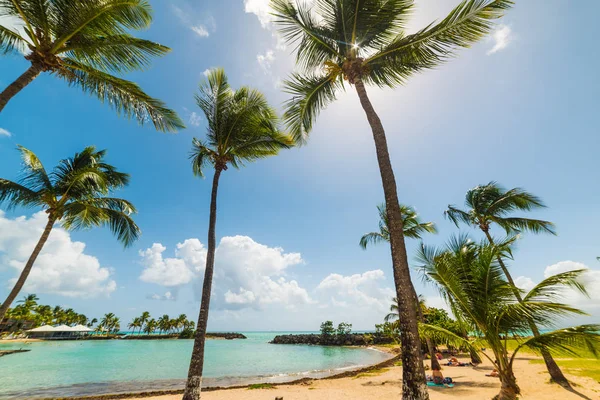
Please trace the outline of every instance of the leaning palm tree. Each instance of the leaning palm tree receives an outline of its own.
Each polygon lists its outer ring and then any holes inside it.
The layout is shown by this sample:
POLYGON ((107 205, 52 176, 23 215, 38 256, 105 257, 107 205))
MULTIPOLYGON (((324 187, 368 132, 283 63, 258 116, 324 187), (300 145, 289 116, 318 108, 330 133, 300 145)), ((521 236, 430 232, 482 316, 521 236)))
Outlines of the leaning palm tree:
POLYGON ((292 147, 294 143, 292 138, 280 132, 278 128, 278 118, 274 109, 270 107, 263 94, 256 90, 246 87, 234 90, 230 87, 224 69, 213 69, 208 73, 207 80, 200 85, 200 91, 196 98, 197 104, 206 116, 208 127, 205 141, 194 139, 190 157, 194 175, 202 177, 204 169, 209 165, 215 169, 213 179, 211 197, 207 255, 199 316, 186 388, 183 400, 198 400, 200 395, 204 356, 204 348, 214 267, 214 260, 216 243, 215 232, 217 212, 217 196, 219 181, 222 172, 227 170, 229 165, 239 169, 246 163, 278 154, 279 150, 292 147))
POLYGON ((414 5, 414 0, 319 0, 315 6, 291 0, 271 0, 275 20, 287 42, 296 45, 298 71, 283 85, 293 98, 287 103, 284 118, 293 135, 301 142, 306 139, 319 112, 332 102, 347 83, 355 88, 372 130, 387 207, 395 285, 401 309, 403 356, 403 397, 407 399, 427 399, 424 370, 420 359, 416 309, 402 229, 402 221, 395 179, 388 150, 384 127, 367 94, 366 85, 394 88, 405 83, 410 76, 423 70, 435 68, 455 55, 457 49, 469 46, 482 38, 494 28, 493 23, 513 4, 513 0, 464 0, 445 18, 436 24, 431 24, 413 34, 406 34, 405 29, 414 5))
POLYGON ((135 317, 128 325, 128 328, 132 329, 132 333, 135 334, 135 330, 141 328, 140 318, 139 317, 135 317))
MULTIPOLYGON (((404 237, 407 238, 421 239, 423 233, 437 233, 437 230, 433 222, 422 222, 417 213, 412 207, 400 204, 400 208, 402 219, 402 225, 404 237)), ((367 233, 360 238, 360 246, 365 250, 369 244, 390 243, 390 235, 389 224, 385 204, 381 204, 377 206, 379 217, 379 231, 367 233)), ((427 337, 426 342, 431 362, 431 368, 439 370, 440 366, 434 352, 435 346, 432 340, 427 337)), ((400 326, 399 303, 398 298, 394 296, 391 308, 391 313, 386 316, 385 321, 392 317, 400 326)), ((413 295, 416 299, 417 305, 417 316, 420 322, 424 322, 424 317, 422 311, 421 302, 413 285, 413 295)))
POLYGON ((567 288, 586 293, 580 277, 585 270, 571 271, 548 277, 522 296, 521 302, 514 295, 514 287, 506 278, 498 261, 498 255, 503 254, 506 249, 486 242, 477 245, 465 236, 459 236, 450 240, 446 248, 439 249, 422 246, 419 256, 425 278, 434 283, 455 315, 468 322, 479 335, 472 339, 466 339, 439 327, 428 325, 421 325, 422 334, 460 346, 465 346, 479 352, 484 346, 493 352, 493 357, 481 352, 497 368, 501 383, 500 393, 494 398, 500 400, 515 400, 520 392, 513 369, 514 360, 519 351, 526 348, 538 353, 551 351, 577 357, 583 352, 592 352, 596 357, 600 357, 600 325, 586 325, 557 330, 524 339, 518 339, 518 346, 511 352, 502 336, 521 338, 529 334, 529 321, 533 319, 541 326, 552 328, 557 321, 569 316, 586 314, 584 312, 563 303, 567 288))
POLYGON ((143 330, 144 327, 148 320, 149 321, 151 318, 151 316, 149 312, 148 311, 144 311, 139 318, 140 322, 140 331, 143 330))
POLYGON ((175 112, 167 108, 164 103, 147 95, 139 86, 121 77, 124 73, 146 69, 150 64, 152 58, 166 54, 171 49, 148 40, 136 38, 129 32, 148 28, 152 20, 152 9, 147 0, 0 0, 0 16, 17 22, 21 27, 21 31, 10 26, 0 25, 0 53, 24 54, 30 65, 26 71, 0 93, 0 113, 12 98, 45 71, 65 81, 71 86, 75 86, 107 103, 121 115, 135 118, 142 124, 150 120, 159 131, 174 131, 185 126, 175 112))
MULTIPOLYGON (((511 216, 512 212, 519 211, 524 212, 545 207, 543 201, 536 196, 520 188, 506 190, 495 182, 491 182, 485 185, 481 185, 469 190, 466 195, 465 203, 469 210, 462 210, 450 204, 444 214, 459 227, 460 222, 481 230, 491 245, 495 242, 490 232, 491 224, 498 224, 509 236, 524 231, 536 233, 544 233, 555 234, 554 226, 551 222, 542 220, 511 216)), ((552 380, 566 387, 571 386, 550 353, 545 351, 542 354, 548 371, 552 380)), ((508 281, 512 285, 515 296, 521 301, 522 297, 500 253, 497 259, 508 281)), ((530 327, 534 336, 539 336, 540 332, 534 321, 530 320, 530 327)))
POLYGON ((122 199, 109 197, 113 190, 126 186, 129 181, 129 175, 120 172, 113 166, 104 162, 106 150, 98 151, 91 146, 70 158, 61 160, 51 173, 47 173, 42 163, 33 152, 19 145, 19 149, 24 164, 21 178, 16 182, 0 178, 0 204, 5 203, 9 208, 20 207, 40 207, 47 213, 48 220, 40 238, 13 288, 0 308, 0 321, 16 297, 25 283, 55 224, 60 221, 66 230, 75 230, 107 225, 124 246, 129 246, 138 238, 140 231, 130 215, 137 212, 131 203, 122 199))

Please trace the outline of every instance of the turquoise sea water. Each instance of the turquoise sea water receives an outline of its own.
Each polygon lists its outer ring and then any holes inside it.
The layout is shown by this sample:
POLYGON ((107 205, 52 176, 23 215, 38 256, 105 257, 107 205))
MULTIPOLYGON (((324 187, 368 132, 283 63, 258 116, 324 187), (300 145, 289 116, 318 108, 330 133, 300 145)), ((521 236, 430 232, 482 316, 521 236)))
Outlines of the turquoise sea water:
MULTIPOLYGON (((147 390, 182 388, 187 373, 193 340, 159 340, 139 341, 112 340, 108 341, 56 341, 29 343, 0 344, 0 350, 24 348, 32 351, 0 357, 0 399, 28 399, 59 396, 78 396, 94 394, 132 392, 147 390)), ((387 354, 368 349, 295 345, 273 345, 267 343, 277 334, 273 333, 246 333, 247 340, 206 340, 205 386, 224 386, 256 382, 293 380, 305 376, 324 376, 340 370, 377 363, 389 358, 387 354)))

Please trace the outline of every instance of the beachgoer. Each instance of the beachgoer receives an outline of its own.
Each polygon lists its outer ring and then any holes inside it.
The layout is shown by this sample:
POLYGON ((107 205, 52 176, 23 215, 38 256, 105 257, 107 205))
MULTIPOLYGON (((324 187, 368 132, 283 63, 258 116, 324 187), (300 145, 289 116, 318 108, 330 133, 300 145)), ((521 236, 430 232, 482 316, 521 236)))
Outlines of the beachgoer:
POLYGON ((490 374, 486 374, 486 376, 491 377, 499 377, 499 374, 497 369, 495 367, 492 372, 490 374))

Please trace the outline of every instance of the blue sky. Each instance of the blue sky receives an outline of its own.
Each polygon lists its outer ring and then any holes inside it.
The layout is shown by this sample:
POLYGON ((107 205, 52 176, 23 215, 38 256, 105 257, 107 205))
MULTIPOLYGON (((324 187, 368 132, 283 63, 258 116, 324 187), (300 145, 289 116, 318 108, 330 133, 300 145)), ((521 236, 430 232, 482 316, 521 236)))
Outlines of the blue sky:
MULTIPOLYGON (((582 264, 592 269, 587 280, 600 293, 600 244, 598 240, 600 189, 595 179, 600 141, 597 125, 600 57, 595 51, 600 30, 594 16, 600 12, 600 4, 592 1, 534 1, 518 1, 490 39, 481 42, 444 66, 412 78, 406 86, 392 91, 370 88, 369 94, 386 128, 401 201, 416 207, 422 218, 438 223, 439 235, 426 237, 426 243, 441 244, 457 229, 442 217, 448 203, 462 205, 465 190, 493 179, 508 187, 521 186, 542 197, 550 208, 531 215, 556 222, 558 237, 524 235, 511 267, 525 287, 546 274, 582 264)), ((205 125, 192 98, 205 70, 217 66, 224 67, 233 86, 250 85, 262 90, 277 108, 286 98, 278 86, 294 66, 290 48, 283 49, 265 10, 265 0, 191 1, 152 1, 156 13, 152 28, 140 35, 172 47, 172 53, 155 61, 149 71, 127 75, 152 95, 162 99, 185 119, 189 128, 176 134, 162 134, 119 117, 108 107, 49 75, 42 75, 10 102, 0 116, 0 176, 14 180, 20 167, 16 143, 34 150, 48 167, 90 144, 108 149, 108 161, 132 175, 131 185, 118 194, 132 201, 140 211, 136 219, 144 234, 133 247, 124 251, 106 229, 67 234, 59 230, 26 291, 35 291, 44 303, 66 305, 93 317, 113 311, 126 322, 146 309, 154 315, 186 313, 195 319, 208 217, 210 181, 193 178, 187 157, 192 137, 203 137, 205 125)), ((314 330, 323 319, 346 320, 359 329, 368 329, 384 315, 392 285, 389 251, 384 245, 363 252, 357 244, 361 234, 377 227, 377 205, 383 198, 370 130, 355 93, 351 88, 320 116, 308 145, 224 174, 219 192, 218 241, 225 238, 218 251, 214 298, 209 330, 314 330)), ((42 220, 35 210, 14 210, 0 215, 0 297, 6 296, 42 220)), ((444 16, 458 0, 418 1, 411 30, 444 16)), ((0 87, 5 87, 28 67, 20 56, 5 56, 0 64, 0 87)), ((573 302, 585 306, 596 318, 579 319, 588 322, 600 319, 600 298, 596 293, 590 301, 574 296, 573 302)), ((441 304, 433 288, 422 285, 416 276, 417 289, 434 305, 441 304)), ((413 255, 417 243, 411 241, 408 254, 413 255)))

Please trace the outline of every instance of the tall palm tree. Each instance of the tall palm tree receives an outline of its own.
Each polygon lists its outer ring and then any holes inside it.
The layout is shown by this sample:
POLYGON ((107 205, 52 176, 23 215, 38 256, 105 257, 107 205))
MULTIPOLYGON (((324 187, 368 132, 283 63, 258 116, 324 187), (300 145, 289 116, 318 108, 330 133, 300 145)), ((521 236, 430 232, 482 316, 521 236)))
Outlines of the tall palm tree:
POLYGON ((186 327, 188 322, 187 315, 185 314, 181 314, 177 317, 176 322, 176 328, 182 330, 186 327))
POLYGON ((0 0, 0 15, 16 20, 22 27, 24 34, 0 24, 0 51, 4 53, 26 54, 25 59, 31 64, 25 72, 0 93, 0 113, 12 98, 43 72, 47 72, 66 81, 71 86, 75 86, 107 103, 120 114, 130 118, 135 118, 142 124, 150 120, 159 131, 174 131, 185 126, 175 112, 167 108, 163 102, 149 96, 137 85, 120 77, 124 73, 146 69, 150 64, 152 58, 166 54, 170 49, 154 42, 132 36, 129 32, 148 28, 152 20, 152 8, 147 0, 54 0, 50 1, 28 0, 0 0))
POLYGON ((582 351, 591 351, 595 356, 600 357, 600 325, 586 325, 553 331, 519 341, 517 348, 511 352, 502 336, 512 336, 523 337, 530 328, 528 321, 534 318, 541 326, 550 327, 563 317, 586 314, 584 312, 563 303, 566 287, 586 293, 580 279, 585 270, 571 271, 548 277, 523 296, 520 302, 515 298, 513 285, 507 280, 498 262, 498 256, 506 250, 486 242, 477 245, 465 236, 452 238, 445 248, 439 249, 423 246, 419 255, 425 277, 435 284, 454 314, 469 322, 482 337, 471 340, 463 338, 440 327, 425 325, 421 327, 423 334, 448 341, 458 346, 466 346, 478 351, 484 346, 493 352, 493 358, 482 352, 497 368, 501 382, 501 388, 496 400, 515 400, 520 392, 513 369, 514 359, 521 349, 528 348, 537 353, 544 351, 557 351, 577 357, 582 351))
MULTIPOLYGON (((16 302, 22 304, 27 313, 29 313, 34 310, 34 309, 38 304, 37 302, 39 299, 36 294, 30 294, 28 295, 23 297, 23 299, 16 302)), ((0 315, 0 320, 2 319, 0 315)))
POLYGON ((193 174, 203 177, 203 170, 209 165, 215 169, 212 185, 206 266, 203 284, 201 305, 186 388, 183 400, 198 400, 200 395, 204 356, 204 348, 214 267, 214 259, 216 244, 215 232, 217 212, 217 195, 220 175, 231 166, 238 169, 246 163, 278 154, 279 150, 293 147, 293 139, 278 130, 278 118, 274 109, 270 107, 264 95, 256 90, 246 87, 235 90, 231 88, 223 69, 213 69, 208 73, 207 80, 201 84, 196 99, 197 104, 206 116, 208 128, 205 141, 194 138, 191 156, 193 174))
MULTIPOLYGON (((524 212, 545 207, 543 201, 538 197, 520 188, 506 190, 495 182, 491 182, 486 185, 481 185, 469 190, 466 194, 465 201, 468 210, 462 210, 450 204, 444 214, 458 226, 463 223, 481 230, 491 245, 495 242, 490 232, 491 224, 498 224, 509 236, 524 231, 536 233, 545 233, 556 234, 554 226, 551 222, 542 220, 511 216, 512 213, 520 211, 524 212)), ((542 355, 552 380, 566 387, 571 386, 550 353, 543 350, 542 355)), ((508 281, 512 285, 514 294, 518 300, 522 300, 521 293, 517 287, 501 255, 498 253, 498 261, 508 281)), ((539 336, 540 332, 534 321, 530 320, 530 327, 534 336, 539 336)))
POLYGON ((284 118, 292 134, 300 141, 305 140, 319 112, 336 99, 337 94, 344 88, 346 81, 355 88, 372 131, 385 197, 389 226, 395 286, 401 307, 403 374, 403 399, 428 399, 424 370, 419 353, 420 348, 414 292, 411 288, 410 274, 403 233, 402 220, 395 179, 388 150, 384 127, 368 97, 365 85, 394 88, 405 83, 410 76, 421 71, 434 68, 455 55, 457 49, 470 46, 492 30, 494 22, 513 4, 512 0, 464 0, 445 18, 437 24, 433 23, 413 34, 405 34, 406 24, 414 5, 414 0, 320 0, 313 6, 300 1, 296 7, 292 0, 271 0, 275 20, 287 42, 296 45, 298 70, 283 86, 293 97, 287 104, 284 118))
POLYGON ((99 326, 103 332, 112 333, 114 329, 116 322, 118 319, 114 313, 108 313, 104 315, 100 321, 99 326))
MULTIPOLYGON (((433 222, 425 222, 421 221, 417 213, 412 207, 400 204, 400 208, 402 219, 402 225, 404 237, 407 238, 421 239, 423 233, 437 233, 437 230, 433 222)), ((376 244, 385 242, 390 243, 390 238, 389 221, 387 216, 385 203, 377 206, 379 217, 379 232, 372 232, 364 234, 360 240, 360 246, 365 250, 369 244, 376 244)), ((441 368, 435 355, 435 345, 431 339, 426 338, 427 346, 430 357, 432 370, 441 368)), ((392 318, 396 320, 398 325, 402 324, 399 312, 399 302, 397 297, 395 297, 391 306, 391 313, 386 316, 385 320, 392 318), (397 318, 392 317, 397 315, 397 318)), ((413 285, 413 295, 416 299, 417 307, 417 316, 420 322, 424 322, 424 318, 420 304, 421 302, 413 285)))
POLYGON ((5 203, 10 209, 18 206, 27 207, 40 207, 47 213, 48 220, 40 238, 11 292, 0 307, 0 321, 23 286, 55 223, 62 222, 62 226, 69 231, 107 225, 124 246, 130 246, 137 238, 141 232, 130 215, 137 212, 131 203, 122 199, 109 197, 113 190, 126 186, 130 180, 128 175, 117 171, 115 167, 104 162, 106 150, 98 151, 92 146, 87 147, 80 153, 76 153, 73 157, 61 160, 51 173, 47 173, 42 163, 33 152, 19 145, 23 163, 22 177, 16 182, 0 178, 0 204, 5 203))

